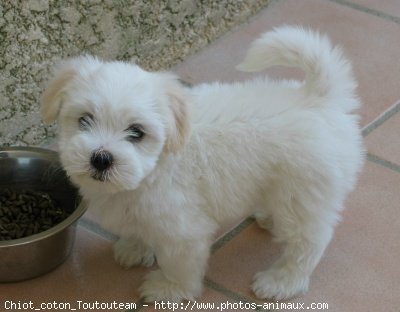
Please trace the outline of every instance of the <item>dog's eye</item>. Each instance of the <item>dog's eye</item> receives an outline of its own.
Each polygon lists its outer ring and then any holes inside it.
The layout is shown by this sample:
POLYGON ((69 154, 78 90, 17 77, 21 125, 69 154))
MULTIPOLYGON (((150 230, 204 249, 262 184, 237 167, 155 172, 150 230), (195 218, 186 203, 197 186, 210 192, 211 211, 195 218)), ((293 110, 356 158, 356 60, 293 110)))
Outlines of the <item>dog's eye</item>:
POLYGON ((127 134, 128 132, 127 140, 128 140, 133 143, 134 143, 138 142, 142 140, 145 134, 145 133, 142 126, 140 125, 135 124, 130 126, 126 129, 127 134))
POLYGON ((89 114, 91 113, 86 113, 78 119, 79 127, 82 130, 86 130, 90 128, 93 122, 93 115, 89 114))

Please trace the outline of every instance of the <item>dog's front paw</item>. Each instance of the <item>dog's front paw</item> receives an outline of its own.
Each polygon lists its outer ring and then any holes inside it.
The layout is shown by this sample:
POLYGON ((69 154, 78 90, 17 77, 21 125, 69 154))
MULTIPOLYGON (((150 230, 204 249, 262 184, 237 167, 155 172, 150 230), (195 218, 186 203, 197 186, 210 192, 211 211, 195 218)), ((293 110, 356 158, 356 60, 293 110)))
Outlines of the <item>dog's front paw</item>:
POLYGON ((304 294, 308 289, 309 281, 309 277, 306 277, 295 274, 284 268, 274 269, 269 269, 269 270, 257 273, 254 278, 252 288, 257 297, 261 299, 277 299, 275 300, 287 299, 299 295, 304 294))
POLYGON ((115 242, 113 247, 114 253, 114 258, 116 262, 124 268, 129 268, 141 264, 148 267, 154 264, 155 257, 153 251, 146 246, 138 240, 124 239, 120 239, 115 242))
POLYGON ((141 296, 146 302, 165 301, 180 303, 183 299, 190 300, 195 300, 193 299, 200 294, 194 294, 189 291, 179 284, 175 282, 168 280, 165 276, 161 270, 151 271, 145 278, 145 280, 140 289, 141 296))

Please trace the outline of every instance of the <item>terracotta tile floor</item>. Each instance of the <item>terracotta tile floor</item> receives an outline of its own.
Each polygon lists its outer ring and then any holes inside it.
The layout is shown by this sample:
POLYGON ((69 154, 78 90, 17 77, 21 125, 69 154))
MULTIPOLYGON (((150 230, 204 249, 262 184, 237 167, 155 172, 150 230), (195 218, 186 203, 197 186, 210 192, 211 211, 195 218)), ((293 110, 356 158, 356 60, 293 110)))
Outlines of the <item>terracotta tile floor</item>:
MULTIPOLYGON (((234 71, 234 67, 242 58, 249 43, 259 34, 281 24, 299 24, 317 29, 329 35, 334 42, 342 45, 347 55, 353 61, 355 73, 359 82, 359 94, 364 103, 360 111, 362 118, 361 122, 368 152, 366 164, 356 189, 348 198, 343 218, 327 251, 312 277, 309 292, 285 303, 304 303, 304 308, 313 307, 311 303, 328 304, 328 310, 333 312, 400 311, 400 245, 398 241, 400 234, 400 150, 399 146, 400 118, 400 2, 396 0, 373 1, 369 0, 282 0, 275 1, 253 18, 216 41, 175 68, 182 78, 193 83, 215 80, 233 81, 246 79, 252 76, 234 71)), ((80 223, 74 252, 63 265, 45 276, 28 281, 10 284, 0 284, 0 304, 10 301, 22 303, 32 301, 38 308, 40 303, 70 303, 73 308, 78 308, 78 301, 89 303, 100 302, 137 303, 136 308, 128 311, 167 311, 167 306, 143 306, 138 300, 137 288, 148 269, 140 268, 126 271, 118 267, 113 260, 111 246, 112 236, 100 229, 91 215, 87 214, 80 223)), ((224 303, 228 311, 240 311, 239 304, 264 303, 255 298, 249 287, 253 274, 266 266, 279 256, 282 247, 273 243, 270 234, 256 227, 252 220, 246 220, 224 232, 214 247, 206 279, 204 293, 199 302, 216 304, 214 311, 224 303)), ((272 69, 265 72, 274 77, 303 77, 297 70, 272 69)), ((194 311, 205 311, 213 309, 198 309, 194 306, 194 311)), ((22 311, 15 308, 7 311, 22 311)), ((0 311, 5 311, 6 307, 2 306, 0 311)), ((259 307, 257 311, 267 311, 259 307)), ((108 311, 121 311, 116 308, 108 311)))

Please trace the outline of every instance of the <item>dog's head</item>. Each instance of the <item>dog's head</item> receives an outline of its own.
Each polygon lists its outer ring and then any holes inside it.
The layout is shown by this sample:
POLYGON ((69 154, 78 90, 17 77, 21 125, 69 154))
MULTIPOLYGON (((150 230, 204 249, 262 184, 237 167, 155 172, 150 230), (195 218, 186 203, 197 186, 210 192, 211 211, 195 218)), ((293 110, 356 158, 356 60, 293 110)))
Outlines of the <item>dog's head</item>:
POLYGON ((136 189, 140 182, 154 169, 161 153, 177 152, 184 144, 189 132, 186 93, 174 75, 163 73, 152 73, 144 71, 135 65, 121 62, 104 62, 90 55, 64 61, 56 68, 54 77, 43 94, 41 112, 43 120, 48 123, 58 120, 59 126, 59 148, 61 161, 71 180, 86 191, 113 192, 136 189))

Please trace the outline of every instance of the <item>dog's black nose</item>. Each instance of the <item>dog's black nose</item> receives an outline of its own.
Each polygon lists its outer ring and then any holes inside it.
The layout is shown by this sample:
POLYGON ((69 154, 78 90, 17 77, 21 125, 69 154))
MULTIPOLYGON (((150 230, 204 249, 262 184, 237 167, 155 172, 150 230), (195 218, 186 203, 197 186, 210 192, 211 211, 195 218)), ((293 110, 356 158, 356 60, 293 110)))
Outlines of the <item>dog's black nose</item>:
POLYGON ((105 150, 95 150, 92 154, 90 161, 91 165, 96 169, 99 171, 103 171, 111 167, 113 163, 113 157, 111 153, 105 150))

